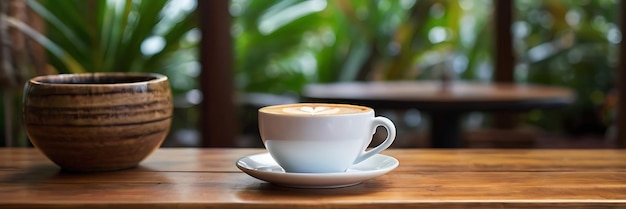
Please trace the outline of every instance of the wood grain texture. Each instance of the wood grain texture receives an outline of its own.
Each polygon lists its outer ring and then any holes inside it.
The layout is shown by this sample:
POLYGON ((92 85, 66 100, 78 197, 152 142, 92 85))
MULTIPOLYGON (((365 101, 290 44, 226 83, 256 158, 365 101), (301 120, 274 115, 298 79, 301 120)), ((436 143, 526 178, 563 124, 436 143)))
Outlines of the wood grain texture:
POLYGON ((400 167, 387 174, 355 186, 336 189, 296 189, 277 186, 251 177, 238 170, 234 165, 237 159, 246 155, 265 152, 261 149, 226 149, 160 148, 137 168, 113 172, 80 174, 62 172, 35 149, 19 148, 5 148, 0 150, 0 208, 203 208, 533 208, 537 207, 556 208, 622 208, 626 206, 626 150, 440 150, 394 149, 383 152, 400 160, 400 167))
POLYGON ((31 79, 25 87, 24 112, 24 121, 29 138, 34 145, 53 161, 67 170, 78 171, 103 171, 123 169, 136 166, 142 160, 159 147, 169 132, 173 108, 172 99, 168 79, 164 75, 141 73, 90 73, 88 74, 74 74, 42 76, 31 79))

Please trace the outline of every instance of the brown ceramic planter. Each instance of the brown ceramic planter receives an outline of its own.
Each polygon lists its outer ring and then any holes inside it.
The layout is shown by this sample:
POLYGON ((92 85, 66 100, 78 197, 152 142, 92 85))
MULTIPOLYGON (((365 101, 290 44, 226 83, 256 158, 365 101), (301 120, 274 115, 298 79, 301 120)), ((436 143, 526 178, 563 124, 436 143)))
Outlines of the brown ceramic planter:
POLYGON ((35 77, 26 83, 23 104, 26 130, 30 141, 52 161, 65 170, 83 172, 119 170, 136 166, 161 145, 170 129, 173 106, 169 83, 166 76, 155 74, 125 73, 96 73, 92 74, 75 74, 55 75, 35 77))

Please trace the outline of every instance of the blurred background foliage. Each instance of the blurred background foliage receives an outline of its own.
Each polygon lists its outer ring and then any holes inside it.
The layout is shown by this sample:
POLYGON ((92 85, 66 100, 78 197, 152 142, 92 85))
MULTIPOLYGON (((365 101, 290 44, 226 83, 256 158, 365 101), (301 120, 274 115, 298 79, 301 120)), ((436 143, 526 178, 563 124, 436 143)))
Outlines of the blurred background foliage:
MULTIPOLYGON (((493 73, 493 0, 230 0, 235 53, 235 78, 237 91, 245 93, 264 93, 297 98, 302 87, 309 83, 324 83, 341 81, 422 80, 448 76, 452 79, 491 82, 493 73)), ((28 6, 44 18, 47 31, 39 40, 48 50, 50 67, 60 73, 116 71, 158 72, 170 77, 176 100, 175 121, 170 135, 184 145, 197 145, 197 105, 201 100, 197 79, 200 73, 197 45, 201 36, 197 28, 196 2, 191 0, 27 0, 28 6)), ((615 99, 612 95, 616 62, 617 45, 623 38, 617 26, 617 0, 576 1, 560 0, 515 0, 512 29, 517 63, 514 70, 516 82, 566 86, 574 89, 578 97, 576 104, 561 111, 534 111, 524 117, 524 121, 550 131, 583 134, 587 133, 602 134, 612 119, 612 111, 615 99)))
MULTIPOLYGON (((151 72, 164 74, 169 77, 175 99, 173 131, 195 126, 195 109, 191 108, 200 102, 197 77, 200 73, 200 66, 198 60, 198 45, 201 35, 197 28, 196 1, 192 0, 28 0, 10 0, 17 3, 23 3, 40 16, 45 25, 45 32, 33 30, 31 25, 21 19, 10 17, 6 18, 10 24, 41 44, 47 50, 48 70, 36 74, 103 72, 151 72)), ((10 111, 20 112, 19 104, 10 111)), ((18 93, 21 89, 21 85, 14 90, 18 93)))
POLYGON ((622 40, 622 35, 616 21, 619 15, 617 0, 578 1, 556 0, 546 1, 516 0, 516 10, 515 21, 512 28, 514 39, 514 44, 518 61, 515 71, 516 81, 522 82, 546 84, 570 87, 577 93, 577 102, 566 110, 549 112, 536 111, 530 114, 528 120, 549 130, 560 129, 572 134, 603 134, 606 128, 612 123, 616 99, 614 93, 617 62, 618 45, 622 40))
POLYGON ((435 77, 446 69, 451 69, 462 79, 479 79, 488 80, 490 76, 482 75, 477 71, 489 63, 491 43, 487 41, 491 35, 487 26, 491 2, 486 0, 448 1, 425 0, 421 1, 406 0, 396 1, 326 1, 322 0, 304 1, 291 0, 279 1, 264 1, 232 0, 231 13, 234 17, 233 34, 236 38, 236 80, 239 88, 245 91, 254 91, 278 93, 291 92, 298 93, 305 84, 313 82, 325 82, 363 80, 409 80, 435 77))
MULTIPOLYGON (((264 92, 278 94, 297 94, 308 83, 320 83, 361 80, 373 81, 386 80, 412 80, 435 79, 450 75, 453 79, 490 82, 493 74, 493 2, 488 0, 393 0, 363 1, 357 0, 335 1, 315 0, 311 1, 289 0, 261 1, 247 0, 231 0, 231 13, 234 18, 233 31, 236 47, 236 81, 240 90, 250 92, 264 92)), ((514 6, 514 22, 511 28, 514 38, 514 48, 517 61, 514 71, 516 82, 553 85, 571 87, 576 93, 578 98, 575 104, 563 110, 534 111, 521 118, 527 123, 558 133, 602 135, 611 122, 615 98, 611 94, 614 84, 613 78, 615 73, 617 46, 622 37, 616 22, 618 13, 616 0, 581 1, 551 0, 546 1, 516 0, 514 6)))
POLYGON ((60 1, 50 0, 28 0, 29 6, 44 18, 47 24, 46 37, 52 41, 43 44, 48 49, 53 49, 55 45, 63 51, 62 55, 49 56, 49 63, 60 73, 101 72, 152 72, 166 74, 171 79, 174 91, 180 93, 193 89, 197 84, 197 76, 200 70, 197 60, 197 46, 200 36, 197 26, 197 20, 194 0, 169 1, 165 0, 64 0, 60 1), (65 57, 76 60, 78 65, 69 65, 64 61, 65 57))

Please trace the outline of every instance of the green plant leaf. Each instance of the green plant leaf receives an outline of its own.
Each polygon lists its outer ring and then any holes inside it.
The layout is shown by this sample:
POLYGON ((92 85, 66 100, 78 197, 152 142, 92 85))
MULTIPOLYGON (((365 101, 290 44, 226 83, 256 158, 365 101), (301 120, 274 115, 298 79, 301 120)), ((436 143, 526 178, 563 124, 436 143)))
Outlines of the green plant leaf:
POLYGON ((72 73, 81 73, 86 72, 83 66, 67 53, 61 47, 57 45, 42 34, 33 29, 29 26, 23 22, 19 20, 12 17, 4 17, 10 25, 16 27, 37 42, 42 45, 50 52, 62 61, 66 66, 72 73))

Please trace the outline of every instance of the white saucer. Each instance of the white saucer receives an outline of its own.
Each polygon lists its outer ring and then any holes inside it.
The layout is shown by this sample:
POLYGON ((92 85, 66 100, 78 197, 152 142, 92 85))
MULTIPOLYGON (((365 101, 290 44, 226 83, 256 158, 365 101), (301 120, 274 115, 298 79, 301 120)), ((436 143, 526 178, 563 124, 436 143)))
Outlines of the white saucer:
POLYGON ((386 173, 396 168, 399 164, 398 160, 392 157, 381 154, 377 154, 366 160, 349 168, 346 172, 340 173, 287 173, 276 163, 269 153, 250 155, 239 159, 236 164, 239 169, 255 178, 279 185, 291 187, 304 188, 334 188, 351 186, 361 183, 362 181, 377 177, 386 173))

